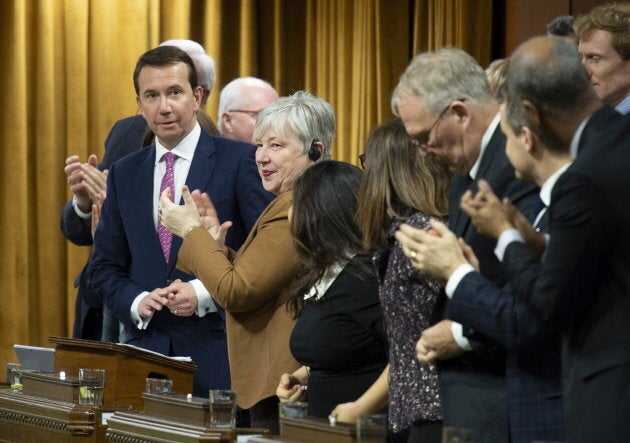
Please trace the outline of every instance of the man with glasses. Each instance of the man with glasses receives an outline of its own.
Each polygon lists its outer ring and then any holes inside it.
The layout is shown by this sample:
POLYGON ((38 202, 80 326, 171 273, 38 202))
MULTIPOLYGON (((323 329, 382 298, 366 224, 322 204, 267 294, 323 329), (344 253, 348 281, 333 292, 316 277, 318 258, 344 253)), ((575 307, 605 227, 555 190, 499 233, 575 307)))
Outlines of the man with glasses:
POLYGON ((258 114, 270 104, 278 98, 278 93, 268 82, 254 77, 240 77, 227 84, 220 93, 218 112, 218 128, 222 136, 232 139, 251 143, 255 124, 258 114))
MULTIPOLYGON (((505 138, 499 127, 499 105, 494 99, 484 72, 471 56, 460 50, 450 48, 431 53, 423 53, 413 59, 401 77, 392 97, 392 111, 402 119, 406 129, 423 155, 434 155, 446 162, 454 174, 449 197, 449 227, 458 237, 462 237, 472 248, 479 259, 482 274, 502 287, 509 281, 493 252, 494 242, 476 231, 467 214, 460 209, 460 198, 469 189, 476 190, 476 182, 481 179, 488 181, 499 197, 508 197, 524 214, 530 214, 538 190, 535 185, 517 180, 513 169, 505 155, 505 138)), ((503 442, 509 440, 505 382, 505 355, 487 339, 464 326, 445 319, 423 332, 423 338, 437 357, 444 359, 438 362, 444 419, 444 425, 472 429, 478 442, 503 442)), ((448 302, 443 294, 442 306, 448 302)))

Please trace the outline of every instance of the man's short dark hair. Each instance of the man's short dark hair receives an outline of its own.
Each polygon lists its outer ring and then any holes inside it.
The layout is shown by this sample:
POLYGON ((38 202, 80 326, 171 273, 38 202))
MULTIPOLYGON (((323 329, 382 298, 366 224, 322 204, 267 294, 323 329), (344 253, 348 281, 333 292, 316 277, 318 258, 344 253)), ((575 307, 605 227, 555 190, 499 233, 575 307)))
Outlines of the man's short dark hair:
POLYGON ((141 69, 147 66, 160 67, 180 63, 185 63, 188 68, 188 77, 190 85, 193 90, 198 86, 197 73, 194 63, 190 56, 185 51, 173 46, 160 46, 145 52, 138 60, 133 75, 134 88, 137 95, 139 95, 139 88, 138 79, 141 69))
POLYGON ((575 19, 572 15, 568 15, 561 16, 555 17, 552 21, 547 24, 547 34, 562 37, 574 35, 573 27, 575 19))

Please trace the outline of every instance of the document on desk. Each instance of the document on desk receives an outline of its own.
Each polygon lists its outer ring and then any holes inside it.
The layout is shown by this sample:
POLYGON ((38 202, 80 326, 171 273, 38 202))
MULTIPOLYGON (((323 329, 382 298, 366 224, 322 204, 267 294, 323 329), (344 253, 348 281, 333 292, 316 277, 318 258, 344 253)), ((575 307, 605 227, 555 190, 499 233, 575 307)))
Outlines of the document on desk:
POLYGON ((167 356, 163 354, 143 348, 135 346, 130 344, 126 344, 120 343, 119 345, 142 352, 157 355, 171 359, 177 361, 187 362, 191 362, 193 361, 191 357, 187 356, 167 356))

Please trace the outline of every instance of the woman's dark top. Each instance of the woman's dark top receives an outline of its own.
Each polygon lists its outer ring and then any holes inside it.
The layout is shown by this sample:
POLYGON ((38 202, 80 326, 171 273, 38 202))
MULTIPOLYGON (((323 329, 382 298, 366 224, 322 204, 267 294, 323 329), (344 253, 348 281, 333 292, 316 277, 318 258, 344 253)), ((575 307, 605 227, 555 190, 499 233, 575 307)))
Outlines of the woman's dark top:
MULTIPOLYGON (((380 293, 389 344, 390 373, 389 384, 389 427, 396 432, 401 431, 417 421, 438 422, 442 417, 441 402, 439 397, 437 370, 435 366, 419 362, 416 357, 415 346, 423 330, 431 325, 432 317, 440 290, 438 282, 432 277, 415 269, 405 255, 399 242, 395 239, 394 234, 402 222, 398 219, 393 219, 388 235, 390 246, 389 254, 376 255, 381 281, 380 293)), ((403 222, 417 228, 425 229, 429 227, 429 215, 417 212, 403 222)))
POLYGON ((305 305, 292 332, 290 343, 291 352, 296 360, 310 368, 308 387, 309 416, 327 417, 337 404, 356 400, 378 377, 387 364, 386 338, 383 325, 383 318, 378 296, 378 284, 371 257, 364 255, 357 255, 347 264, 322 297, 317 301, 314 296, 305 301, 305 305))

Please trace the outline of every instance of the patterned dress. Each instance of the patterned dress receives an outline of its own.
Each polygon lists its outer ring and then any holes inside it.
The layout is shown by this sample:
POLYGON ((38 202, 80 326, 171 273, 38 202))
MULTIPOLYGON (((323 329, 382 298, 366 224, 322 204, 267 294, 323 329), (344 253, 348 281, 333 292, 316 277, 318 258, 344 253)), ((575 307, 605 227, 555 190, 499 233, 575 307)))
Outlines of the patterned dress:
MULTIPOLYGON (((375 260, 379 270, 380 284, 379 294, 383 310, 389 345, 390 376, 389 385, 389 418, 390 428, 395 432, 403 430, 418 420, 431 422, 440 421, 442 417, 441 403, 438 391, 438 379, 436 366, 419 362, 416 357, 415 345, 423 330, 432 324, 432 317, 440 289, 438 282, 433 278, 412 267, 410 261, 406 258, 400 245, 395 239, 394 234, 403 221, 394 218, 388 235, 390 246, 389 253, 377 254, 375 260)), ((428 229, 430 216, 419 211, 403 222, 417 228, 428 229)))

